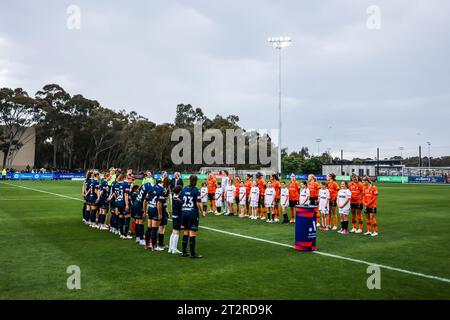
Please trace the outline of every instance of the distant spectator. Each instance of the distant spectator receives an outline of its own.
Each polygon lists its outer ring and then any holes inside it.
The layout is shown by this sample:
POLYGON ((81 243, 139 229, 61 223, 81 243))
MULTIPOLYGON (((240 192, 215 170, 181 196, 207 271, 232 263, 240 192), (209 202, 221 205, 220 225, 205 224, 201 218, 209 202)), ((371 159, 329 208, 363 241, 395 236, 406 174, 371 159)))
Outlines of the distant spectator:
POLYGON ((142 184, 144 184, 149 182, 153 185, 155 185, 155 181, 153 177, 152 172, 149 170, 147 170, 147 171, 144 178, 143 179, 142 184))
POLYGON ((184 185, 182 178, 181 180, 180 173, 175 171, 174 176, 170 184, 170 190, 175 190, 173 189, 177 186, 181 186, 182 189, 184 185))

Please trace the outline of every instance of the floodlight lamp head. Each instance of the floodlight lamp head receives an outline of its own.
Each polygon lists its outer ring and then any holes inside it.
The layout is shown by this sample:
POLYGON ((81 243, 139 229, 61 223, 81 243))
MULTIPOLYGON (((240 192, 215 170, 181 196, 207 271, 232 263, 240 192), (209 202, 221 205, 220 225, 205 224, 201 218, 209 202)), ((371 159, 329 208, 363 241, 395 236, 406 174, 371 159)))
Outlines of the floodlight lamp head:
POLYGON ((272 43, 275 48, 279 49, 287 47, 291 45, 291 38, 287 36, 282 36, 280 37, 269 37, 268 40, 269 43, 272 43))

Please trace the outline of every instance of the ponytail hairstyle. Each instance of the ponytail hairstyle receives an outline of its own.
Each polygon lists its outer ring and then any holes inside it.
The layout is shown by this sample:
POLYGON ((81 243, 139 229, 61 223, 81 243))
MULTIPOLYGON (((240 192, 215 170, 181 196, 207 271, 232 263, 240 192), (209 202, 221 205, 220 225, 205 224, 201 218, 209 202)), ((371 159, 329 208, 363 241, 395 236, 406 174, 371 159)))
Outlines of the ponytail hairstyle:
POLYGON ((342 183, 344 183, 346 187, 347 189, 348 187, 348 182, 346 181, 342 181, 342 183))
POLYGON ((331 178, 331 180, 335 182, 336 180, 336 174, 335 173, 331 173, 327 175, 331 178))
POLYGON ((91 179, 93 172, 90 170, 88 170, 86 174, 86 180, 85 178, 86 183, 89 179, 91 179))
POLYGON ((116 180, 118 181, 116 182, 122 182, 124 180, 125 176, 122 172, 120 175, 119 173, 119 175, 116 180))
POLYGON ((168 189, 170 185, 171 182, 169 178, 166 176, 163 181, 163 187, 166 189, 168 189))
POLYGON ((189 181, 189 186, 192 188, 196 187, 198 179, 196 175, 191 175, 189 181))
POLYGON ((315 181, 317 181, 317 179, 315 175, 313 174, 309 174, 308 178, 311 178, 315 181))

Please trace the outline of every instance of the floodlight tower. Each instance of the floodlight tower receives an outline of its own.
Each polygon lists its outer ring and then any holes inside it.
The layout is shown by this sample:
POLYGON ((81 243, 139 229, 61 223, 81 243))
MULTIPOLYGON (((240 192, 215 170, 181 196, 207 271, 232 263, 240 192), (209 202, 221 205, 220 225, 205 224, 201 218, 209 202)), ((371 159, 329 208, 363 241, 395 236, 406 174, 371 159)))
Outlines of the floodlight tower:
POLYGON ((321 138, 317 138, 316 141, 316 142, 318 145, 318 156, 320 156, 320 144, 322 141, 322 139, 321 138))
POLYGON ((405 148, 402 146, 400 146, 399 149, 401 153, 401 155, 400 155, 403 160, 403 152, 405 148))
POLYGON ((284 37, 269 37, 268 42, 272 44, 274 48, 278 50, 279 57, 279 68, 278 81, 279 83, 278 102, 279 119, 278 128, 279 132, 278 137, 278 166, 277 170, 280 175, 281 173, 281 152, 282 146, 281 148, 282 136, 282 119, 281 115, 282 93, 282 88, 281 83, 282 79, 281 74, 282 67, 281 58, 281 49, 291 46, 291 38, 286 36, 284 37))
POLYGON ((431 165, 431 142, 427 142, 428 148, 428 165, 430 171, 431 165))

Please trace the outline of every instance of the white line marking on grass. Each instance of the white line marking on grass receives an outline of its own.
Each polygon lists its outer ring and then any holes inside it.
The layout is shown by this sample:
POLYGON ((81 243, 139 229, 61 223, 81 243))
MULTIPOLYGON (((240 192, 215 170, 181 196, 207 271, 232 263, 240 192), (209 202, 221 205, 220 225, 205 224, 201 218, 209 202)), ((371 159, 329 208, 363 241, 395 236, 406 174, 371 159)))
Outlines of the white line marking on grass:
MULTIPOLYGON (((389 270, 407 274, 429 279, 438 280, 438 281, 450 283, 450 279, 411 271, 403 269, 380 264, 376 263, 373 263, 362 260, 347 257, 328 253, 319 251, 314 251, 313 253, 328 257, 352 262, 362 264, 368 265, 372 265, 389 270)), ((286 244, 278 242, 255 237, 240 234, 204 226, 200 226, 201 229, 203 229, 216 232, 233 236, 252 240, 271 244, 291 248, 295 247, 292 245, 286 244)), ((0 183, 11 186, 30 190, 43 193, 51 194, 57 196, 63 197, 71 200, 84 201, 81 199, 67 196, 42 190, 27 187, 3 182, 0 183)))
POLYGON ((292 245, 281 243, 274 241, 264 239, 250 236, 239 234, 222 230, 209 227, 205 226, 199 226, 199 228, 208 230, 233 236, 244 238, 257 241, 268 243, 281 246, 292 248, 294 248, 294 246, 292 245))
POLYGON ((357 259, 340 256, 328 253, 317 251, 314 252, 314 253, 330 257, 349 261, 362 264, 371 265, 390 270, 417 276, 420 277, 437 280, 440 281, 450 283, 450 279, 431 275, 429 275, 417 272, 410 271, 403 269, 389 266, 365 261, 357 259))
MULTIPOLYGON (((410 271, 403 269, 366 261, 337 255, 319 251, 314 251, 312 253, 334 258, 353 262, 361 264, 378 266, 378 267, 390 270, 408 274, 426 278, 431 279, 437 280, 450 283, 450 279, 445 278, 416 272, 410 271)), ((233 236, 244 238, 276 245, 292 248, 295 246, 260 238, 249 236, 239 234, 209 227, 203 226, 198 226, 200 228, 217 232, 233 236)))
POLYGON ((21 201, 19 202, 26 201, 63 201, 64 199, 55 198, 47 197, 39 197, 41 198, 32 199, 14 198, 0 198, 0 201, 21 201))
POLYGON ((2 182, 0 182, 2 184, 14 187, 21 188, 34 191, 53 195, 69 199, 73 200, 82 201, 84 201, 80 198, 77 198, 64 195, 51 192, 37 189, 32 188, 14 184, 2 182))

